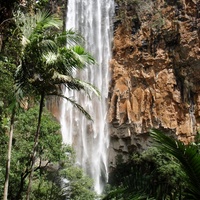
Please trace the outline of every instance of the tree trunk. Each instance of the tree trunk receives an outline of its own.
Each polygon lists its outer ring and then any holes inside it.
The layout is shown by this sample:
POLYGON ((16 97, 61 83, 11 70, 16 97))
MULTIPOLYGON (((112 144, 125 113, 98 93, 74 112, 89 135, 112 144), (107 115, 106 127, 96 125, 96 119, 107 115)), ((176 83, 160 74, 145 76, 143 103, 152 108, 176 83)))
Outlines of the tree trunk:
POLYGON ((3 42, 3 36, 0 32, 0 51, 1 53, 3 42))
POLYGON ((12 144, 13 134, 14 126, 15 110, 15 106, 12 111, 11 117, 10 128, 9 137, 8 152, 7 158, 6 171, 5 179, 4 190, 4 195, 3 200, 7 200, 8 192, 9 178, 10 170, 11 156, 12 144))
POLYGON ((39 140, 40 133, 41 119, 43 110, 44 98, 44 91, 41 95, 40 104, 38 120, 37 131, 36 129, 34 144, 32 154, 31 161, 31 165, 29 179, 28 187, 27 192, 26 200, 29 200, 30 198, 30 196, 32 184, 33 175, 34 171, 34 167, 36 159, 37 148, 39 140))
POLYGON ((28 168, 27 169, 24 173, 21 174, 21 179, 19 189, 15 198, 15 200, 21 200, 22 198, 22 194, 24 187, 26 177, 29 175, 28 168))

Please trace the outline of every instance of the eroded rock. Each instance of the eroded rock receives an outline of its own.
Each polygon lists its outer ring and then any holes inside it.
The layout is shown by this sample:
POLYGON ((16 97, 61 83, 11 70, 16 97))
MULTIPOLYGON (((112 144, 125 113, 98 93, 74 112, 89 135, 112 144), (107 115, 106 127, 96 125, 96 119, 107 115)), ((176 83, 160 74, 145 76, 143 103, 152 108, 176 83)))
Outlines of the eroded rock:
POLYGON ((130 6, 126 23, 118 23, 115 32, 113 44, 113 58, 111 62, 112 80, 110 92, 111 94, 108 117, 111 127, 111 158, 119 154, 125 155, 137 149, 145 149, 149 142, 148 137, 148 130, 154 127, 176 134, 178 138, 186 143, 193 141, 200 125, 200 14, 199 1, 193 0, 165 1, 151 1, 151 9, 143 9, 143 16, 136 8, 141 9, 141 5, 130 6), (133 19, 130 20, 130 16, 140 16, 136 19, 139 20, 140 28, 136 27, 133 19), (130 9, 132 7, 132 15, 130 9))

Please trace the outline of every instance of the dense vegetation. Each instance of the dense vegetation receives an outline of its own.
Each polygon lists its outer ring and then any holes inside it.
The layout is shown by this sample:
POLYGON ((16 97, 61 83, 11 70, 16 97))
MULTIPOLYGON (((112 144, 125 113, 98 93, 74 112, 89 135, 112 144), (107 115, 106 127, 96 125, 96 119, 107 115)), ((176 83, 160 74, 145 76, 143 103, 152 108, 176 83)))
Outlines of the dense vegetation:
MULTIPOLYGON (((83 38, 71 30, 63 32, 63 21, 50 12, 39 11, 45 7, 51 8, 53 1, 48 0, 32 1, 9 0, 0 2, 0 111, 0 198, 12 200, 29 199, 63 200, 67 199, 76 200, 90 200, 95 199, 92 182, 75 163, 75 153, 71 147, 62 145, 62 141, 59 125, 45 107, 45 98, 49 95, 55 95, 65 98, 86 115, 87 119, 91 119, 90 115, 79 105, 71 99, 60 94, 60 84, 65 84, 68 89, 83 90, 90 89, 98 94, 95 88, 89 84, 76 79, 72 75, 73 69, 84 69, 86 63, 94 63, 93 58, 82 48, 83 38), (65 48, 67 41, 69 48, 65 48)), ((200 166, 199 141, 193 144, 185 145, 181 142, 153 129, 151 133, 156 145, 141 153, 132 155, 127 163, 119 163, 115 170, 110 174, 110 185, 107 189, 103 198, 105 200, 161 199, 178 200, 200 199, 200 166)), ((145 9, 147 8, 141 5, 141 1, 130 0, 131 3, 145 9)), ((125 19, 127 23, 130 18, 124 18, 125 10, 118 15, 120 20, 125 19)), ((117 1, 124 9, 129 1, 117 1)))
POLYGON ((167 134, 153 129, 150 134, 154 141, 154 146, 141 153, 133 155, 128 162, 118 164, 117 168, 113 172, 111 176, 110 183, 112 186, 109 190, 107 195, 104 198, 104 200, 148 200, 196 200, 200 198, 200 186, 199 182, 200 176, 200 162, 199 141, 199 137, 196 138, 196 142, 186 145, 182 142, 166 135, 167 134))
POLYGON ((47 6, 51 1, 42 0, 37 2, 33 1, 13 1, 6 3, 1 3, 0 40, 0 107, 0 147, 1 151, 0 164, 0 198, 5 200, 10 199, 14 200, 27 199, 94 199, 95 195, 93 191, 92 181, 83 173, 79 167, 75 166, 75 154, 71 148, 63 146, 60 131, 60 127, 54 118, 44 109, 45 105, 45 98, 50 95, 55 95, 67 99, 89 119, 91 119, 90 115, 85 111, 83 107, 68 97, 63 96, 60 89, 60 85, 63 84, 70 90, 86 90, 90 89, 98 95, 97 90, 90 84, 77 79, 73 77, 73 71, 84 69, 86 63, 93 64, 95 60, 83 49, 83 38, 78 34, 70 30, 63 33, 63 21, 59 19, 58 14, 54 14, 50 11, 46 11, 42 8, 47 6))
MULTIPOLYGON (((77 199, 80 192, 84 195, 88 195, 89 199, 93 199, 94 193, 90 190, 92 187, 92 181, 87 178, 79 168, 74 165, 75 161, 75 154, 71 148, 67 146, 61 147, 62 139, 59 130, 61 128, 46 109, 43 115, 40 134, 41 134, 37 150, 37 159, 34 170, 34 178, 32 186, 32 191, 30 199, 65 199, 68 197, 72 197, 69 199, 77 199), (71 182, 65 183, 62 179, 67 178, 71 182), (86 182, 86 185, 82 185, 82 182, 86 182)), ((8 199, 22 199, 26 194, 29 172, 29 162, 34 140, 35 128, 37 124, 38 112, 38 107, 34 107, 26 111, 21 111, 17 116, 15 120, 15 127, 14 132, 12 152, 11 169, 9 183, 9 188, 8 199)), ((0 188, 1 200, 2 198, 5 172, 8 136, 1 133, 0 139, 1 143, 0 181, 0 188)), ((4 127, 9 125, 5 118, 5 122, 4 127)))

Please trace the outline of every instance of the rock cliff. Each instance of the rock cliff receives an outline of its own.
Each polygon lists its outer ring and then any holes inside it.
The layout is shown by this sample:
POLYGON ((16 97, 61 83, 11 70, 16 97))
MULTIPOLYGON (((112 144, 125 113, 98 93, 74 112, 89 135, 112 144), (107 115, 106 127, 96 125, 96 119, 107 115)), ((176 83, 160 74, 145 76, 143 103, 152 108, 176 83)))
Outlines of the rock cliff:
POLYGON ((111 78, 109 100, 109 111, 108 115, 111 131, 110 162, 115 164, 117 159, 126 159, 130 152, 140 149, 144 149, 149 145, 148 132, 150 128, 154 127, 172 133, 186 143, 192 141, 200 128, 200 0, 122 0, 116 2, 116 13, 114 26, 113 55, 111 62, 111 78))

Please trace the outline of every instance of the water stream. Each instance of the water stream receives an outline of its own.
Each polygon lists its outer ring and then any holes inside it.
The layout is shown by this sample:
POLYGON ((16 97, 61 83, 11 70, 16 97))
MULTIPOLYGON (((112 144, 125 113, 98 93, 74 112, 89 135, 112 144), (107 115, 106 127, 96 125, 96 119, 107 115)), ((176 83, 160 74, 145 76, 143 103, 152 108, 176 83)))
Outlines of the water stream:
POLYGON ((81 33, 84 37, 86 41, 86 45, 85 47, 95 58, 98 64, 95 66, 88 67, 88 69, 76 74, 76 76, 83 80, 91 83, 97 87, 101 93, 101 98, 94 95, 92 95, 90 100, 86 94, 79 92, 64 90, 65 95, 74 99, 87 110, 93 119, 93 122, 86 119, 84 115, 77 110, 69 103, 67 101, 63 100, 60 120, 63 138, 64 143, 73 145, 76 152, 77 162, 84 170, 87 173, 93 178, 95 190, 99 195, 102 192, 104 183, 107 181, 108 175, 108 166, 107 162, 109 141, 109 132, 106 121, 108 87, 110 78, 109 71, 109 61, 111 57, 112 22, 112 17, 114 10, 114 0, 68 0, 67 19, 66 28, 75 30, 81 33))

